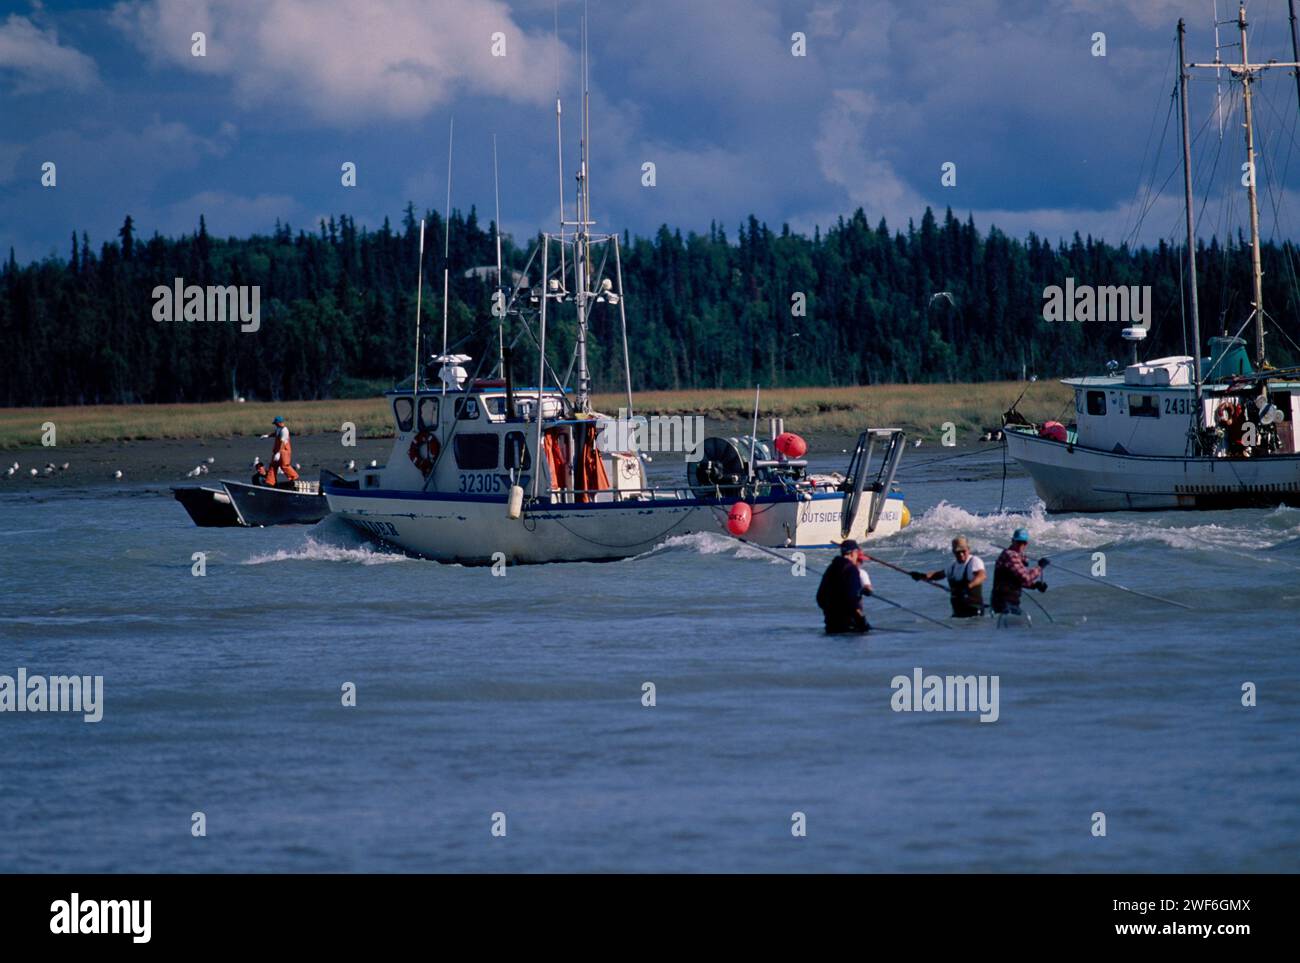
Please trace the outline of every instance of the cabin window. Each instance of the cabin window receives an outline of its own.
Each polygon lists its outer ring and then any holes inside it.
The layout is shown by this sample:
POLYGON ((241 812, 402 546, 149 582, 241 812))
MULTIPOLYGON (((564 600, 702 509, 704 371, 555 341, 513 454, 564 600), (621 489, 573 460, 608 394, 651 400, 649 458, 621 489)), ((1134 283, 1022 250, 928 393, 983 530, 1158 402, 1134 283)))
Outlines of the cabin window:
POLYGON ((426 396, 420 398, 419 411, 419 422, 421 430, 438 428, 439 408, 439 398, 431 396, 426 396))
POLYGON ((413 426, 414 405, 412 399, 404 397, 398 397, 393 404, 393 409, 398 429, 401 433, 409 432, 413 426))
POLYGON ((479 418, 479 407, 476 399, 472 397, 458 399, 455 404, 455 418, 458 420, 473 420, 479 418))
POLYGON ((1159 417, 1159 405, 1155 396, 1130 394, 1128 399, 1130 417, 1159 417))
POLYGON ((504 396, 500 395, 484 396, 483 400, 484 406, 488 413, 490 418, 495 419, 500 419, 504 417, 506 412, 506 400, 504 396))
POLYGON ((490 433, 479 433, 475 434, 458 434, 454 436, 454 446, 457 464, 460 470, 496 470, 499 462, 498 435, 490 433))
POLYGON ((1088 414, 1094 416, 1104 416, 1106 413, 1106 400, 1104 392, 1100 391, 1090 391, 1086 393, 1086 404, 1088 414))
POLYGON ((523 432, 517 431, 507 432, 505 439, 505 469, 510 470, 528 471, 531 467, 531 457, 523 432))

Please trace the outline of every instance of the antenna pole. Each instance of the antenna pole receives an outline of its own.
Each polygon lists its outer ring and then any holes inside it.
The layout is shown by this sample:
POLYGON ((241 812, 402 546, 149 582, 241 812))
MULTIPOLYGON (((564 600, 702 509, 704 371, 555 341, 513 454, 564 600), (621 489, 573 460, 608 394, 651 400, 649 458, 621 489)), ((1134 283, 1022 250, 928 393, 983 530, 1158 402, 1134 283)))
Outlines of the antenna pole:
MULTIPOLYGON (((454 137, 454 116, 449 123, 449 136, 446 215, 444 235, 444 279, 442 345, 443 365, 446 365, 448 326, 449 288, 449 245, 451 210, 451 190, 452 156, 454 137)), ((446 378, 440 378, 442 385, 442 393, 445 397, 447 384, 446 378)))
POLYGON ((425 228, 425 220, 421 218, 420 227, 418 267, 417 272, 417 306, 415 330, 415 363, 413 379, 413 404, 417 404, 418 390, 418 381, 420 366, 420 324, 422 304, 422 276, 425 228))
POLYGON ((1248 182, 1247 186, 1250 211, 1255 323, 1256 354, 1255 361, 1257 368, 1263 368, 1265 361, 1264 334, 1264 315, 1262 295, 1262 273, 1257 195, 1256 190, 1256 159, 1253 134, 1252 89, 1254 78, 1250 69, 1247 46, 1247 23, 1244 2, 1239 7, 1238 23, 1240 32, 1243 96, 1243 106, 1246 140, 1248 182))
POLYGON ((590 375, 587 362, 587 330, 589 307, 589 294, 588 290, 590 209, 588 193, 589 103, 589 88, 587 70, 587 24, 585 9, 582 26, 582 106, 579 171, 577 177, 578 187, 577 218, 575 242, 575 269, 577 320, 577 408, 582 413, 590 412, 590 375))
POLYGON ((536 421, 536 440, 533 465, 533 499, 539 496, 539 486, 543 463, 542 432, 543 391, 546 365, 545 358, 546 325, 547 319, 547 303, 550 297, 549 290, 549 236, 543 238, 542 267, 542 295, 540 311, 538 348, 539 352, 539 371, 537 384, 536 421))
POLYGON ((503 279, 503 268, 501 238, 501 219, 499 193, 499 171, 498 167, 496 135, 493 134, 494 189, 496 213, 495 224, 495 240, 497 268, 497 290, 496 294, 497 310, 501 312, 498 318, 498 345, 499 355, 498 376, 503 376, 505 367, 503 330, 504 326, 505 302, 503 279))
POLYGON ((1185 22, 1181 18, 1178 23, 1179 69, 1179 84, 1183 155, 1187 256, 1194 351, 1193 356, 1197 406, 1196 423, 1199 428, 1202 406, 1201 338, 1200 334, 1194 220, 1194 207, 1189 128, 1188 82, 1189 78, 1186 67, 1185 36, 1185 22))
MULTIPOLYGON (((1300 62, 1300 38, 1297 33, 1297 20, 1295 8, 1295 0, 1288 0, 1290 29, 1294 61, 1300 62)), ((1300 68, 1293 71, 1296 81, 1298 103, 1300 103, 1300 68)))

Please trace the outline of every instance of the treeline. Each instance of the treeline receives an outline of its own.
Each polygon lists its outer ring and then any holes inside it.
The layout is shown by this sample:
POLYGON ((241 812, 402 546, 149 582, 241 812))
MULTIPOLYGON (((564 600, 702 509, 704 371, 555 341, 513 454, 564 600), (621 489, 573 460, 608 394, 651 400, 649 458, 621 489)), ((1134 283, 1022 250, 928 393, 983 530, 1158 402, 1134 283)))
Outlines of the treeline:
MULTIPOLYGON (((717 225, 704 235, 661 228, 653 238, 623 236, 623 269, 633 385, 636 389, 711 388, 970 381, 1101 372, 1107 360, 1127 361, 1131 352, 1114 324, 1049 323, 1042 318, 1043 290, 1072 276, 1079 285, 1151 285, 1154 317, 1144 357, 1184 353, 1180 247, 1118 247, 1078 236, 1055 245, 1031 234, 1024 243, 993 228, 985 235, 948 212, 941 223, 930 210, 904 232, 870 224, 862 210, 811 237, 748 220, 732 239, 717 225)), ((0 338, 5 346, 0 406, 220 400, 236 395, 271 400, 334 397, 409 378, 413 362, 419 222, 410 204, 400 226, 366 230, 344 215, 308 232, 278 224, 272 235, 222 239, 210 236, 202 218, 196 232, 180 238, 139 237, 129 216, 116 238, 94 249, 85 233, 70 238, 68 255, 20 267, 11 252, 0 273, 0 338), (153 290, 178 278, 188 285, 260 285, 260 329, 242 334, 237 322, 155 321, 153 290)), ((471 211, 451 215, 449 343, 468 355, 496 357, 496 321, 491 312, 494 280, 468 270, 495 263, 494 233, 471 211)), ((1200 307, 1204 335, 1237 329, 1250 313, 1250 251, 1242 237, 1199 245, 1200 307)), ((421 328, 426 355, 441 345, 443 220, 430 211, 427 218, 421 328)), ((1263 248, 1267 315, 1290 326, 1298 315, 1294 248, 1288 243, 1263 248)), ((590 359, 596 389, 619 389, 623 380, 618 311, 602 304, 593 313, 590 359)), ((572 309, 547 319, 551 363, 560 374, 568 370, 572 309)), ((536 356, 517 318, 507 318, 506 338, 517 341, 520 381, 535 381, 536 356)), ((1273 363, 1300 362, 1284 335, 1269 342, 1273 363)), ((524 271, 534 240, 526 248, 504 243, 509 269, 524 271)), ((540 283, 540 258, 528 271, 532 284, 540 283)))

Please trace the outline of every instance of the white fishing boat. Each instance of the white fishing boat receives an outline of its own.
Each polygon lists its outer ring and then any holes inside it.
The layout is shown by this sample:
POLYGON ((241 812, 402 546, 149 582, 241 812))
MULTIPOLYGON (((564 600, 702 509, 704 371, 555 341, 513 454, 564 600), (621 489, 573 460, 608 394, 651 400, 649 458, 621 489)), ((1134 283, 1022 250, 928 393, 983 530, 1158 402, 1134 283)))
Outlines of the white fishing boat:
MULTIPOLYGON (((872 539, 896 533, 910 518, 893 482, 905 441, 898 428, 863 431, 845 474, 811 475, 802 449, 774 425, 772 446, 757 439, 757 414, 749 437, 704 439, 696 461, 685 460, 686 483, 672 487, 649 483, 637 431, 620 430, 635 422, 618 235, 593 233, 587 175, 588 99, 585 89, 575 218, 542 237, 525 268, 503 286, 499 235, 496 308, 498 360, 491 378, 467 372, 468 355, 450 353, 447 346, 447 270, 444 274, 443 350, 432 359, 437 380, 430 383, 419 360, 409 384, 387 392, 396 439, 386 464, 349 479, 327 479, 322 487, 331 511, 368 538, 422 557, 465 564, 534 563, 623 559, 645 552, 677 535, 724 531, 769 547, 828 548, 847 538, 872 539), (588 322, 594 310, 618 311, 627 405, 614 420, 593 410, 587 355, 588 322), (572 380, 557 376, 548 356, 548 327, 569 304, 573 306, 572 380), (512 346, 522 340, 537 350, 536 380, 532 387, 515 387, 512 346), (542 280, 532 287, 528 277, 539 266, 542 280)), ((417 290, 417 359, 422 359, 418 330, 420 295, 417 290)))
MULTIPOLYGON (((1255 358, 1248 358, 1245 342, 1237 335, 1211 338, 1209 357, 1173 356, 1139 363, 1136 351, 1147 333, 1143 327, 1127 327, 1122 334, 1134 346, 1134 360, 1120 373, 1114 361, 1107 376, 1064 379, 1074 391, 1075 423, 1032 424, 1013 408, 1006 414, 1004 436, 1008 454, 1024 467, 1049 512, 1098 512, 1124 510, 1209 509, 1300 505, 1300 369, 1276 369, 1266 361, 1258 205, 1254 177, 1246 178, 1250 215, 1254 292, 1252 310, 1237 333, 1254 323, 1255 358)), ((1188 278, 1193 345, 1201 346, 1198 306, 1187 93, 1188 69, 1202 67, 1228 70, 1242 84, 1247 170, 1257 169, 1250 92, 1260 70, 1277 67, 1300 69, 1298 63, 1249 63, 1245 10, 1239 9, 1240 63, 1193 64, 1186 61, 1183 21, 1178 26, 1188 278)))

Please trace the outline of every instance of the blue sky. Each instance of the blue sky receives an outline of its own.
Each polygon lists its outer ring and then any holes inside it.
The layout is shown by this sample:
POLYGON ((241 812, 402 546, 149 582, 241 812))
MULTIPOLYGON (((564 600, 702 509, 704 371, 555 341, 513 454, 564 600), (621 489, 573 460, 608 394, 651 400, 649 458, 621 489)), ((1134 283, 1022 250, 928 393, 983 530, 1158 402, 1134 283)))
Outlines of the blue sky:
MULTIPOLYGON (((929 204, 1021 236, 1031 229, 1054 238, 1080 231, 1120 241, 1134 229, 1134 195, 1163 129, 1173 82, 1172 40, 1179 15, 1189 19, 1189 54, 1199 61, 1213 57, 1211 0, 936 0, 924 3, 834 0, 590 0, 594 211, 602 226, 649 234, 661 224, 704 231, 714 219, 731 233, 747 214, 807 232, 857 208, 902 228, 929 204), (940 185, 943 163, 957 164, 957 186, 940 185), (805 33, 807 56, 791 56, 791 34, 805 33), (656 187, 641 185, 644 162, 656 164, 656 187), (1106 57, 1091 53, 1096 32, 1106 34, 1106 57)), ((128 212, 144 234, 192 232, 201 213, 220 236, 270 231, 277 217, 298 229, 343 212, 370 226, 399 218, 407 200, 438 210, 445 205, 448 122, 455 115, 453 204, 492 217, 492 134, 498 135, 504 225, 518 236, 555 224, 558 212, 554 108, 557 71, 565 104, 565 190, 570 202, 576 145, 579 1, 561 0, 556 46, 553 0, 127 0, 111 2, 0 2, 0 244, 24 261, 67 252, 70 232, 86 230, 95 246, 114 235, 128 212), (57 164, 57 187, 41 187, 41 164, 57 164), (342 187, 340 166, 357 164, 357 187, 342 187), (191 55, 193 32, 207 35, 207 57, 191 55), (505 57, 492 56, 492 34, 505 35, 505 57)), ((1300 157, 1290 164, 1297 107, 1292 77, 1280 70, 1263 84, 1259 116, 1271 131, 1263 176, 1275 176, 1283 214, 1300 173, 1300 157)), ((1253 0, 1252 59, 1291 59, 1285 0, 1253 0)), ((1177 233, 1180 202, 1177 177, 1136 232, 1146 242, 1177 233)), ((1242 161, 1239 123, 1226 125, 1223 172, 1242 161)), ((1208 114, 1216 86, 1209 75, 1194 86, 1196 122, 1208 114)), ((1163 146, 1160 178, 1174 168, 1177 115, 1163 146)), ((1197 153, 1212 159, 1218 131, 1211 131, 1197 153)), ((1266 202, 1265 235, 1278 234, 1266 202)))

